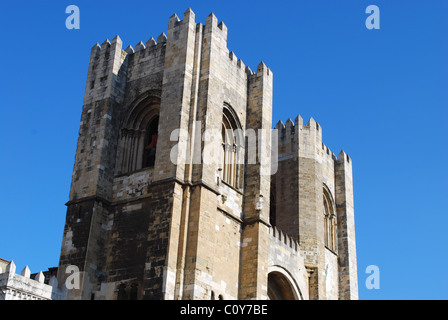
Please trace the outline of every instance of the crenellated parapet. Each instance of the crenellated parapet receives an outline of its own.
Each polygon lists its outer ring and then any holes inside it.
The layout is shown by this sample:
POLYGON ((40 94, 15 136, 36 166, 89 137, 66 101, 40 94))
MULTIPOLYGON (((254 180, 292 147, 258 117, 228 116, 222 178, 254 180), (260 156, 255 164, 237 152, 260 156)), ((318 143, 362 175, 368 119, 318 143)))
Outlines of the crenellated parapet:
POLYGON ((274 128, 278 130, 279 161, 282 161, 282 159, 289 158, 293 155, 299 155, 299 151, 302 156, 313 157, 318 156, 320 160, 335 161, 340 161, 344 156, 346 161, 350 162, 350 157, 342 151, 338 156, 333 152, 331 150, 323 141, 322 126, 312 118, 305 124, 302 117, 299 114, 294 121, 290 118, 284 124, 281 120, 277 122, 274 128))
POLYGON ((120 103, 123 99, 126 82, 126 60, 127 52, 121 49, 123 44, 121 38, 117 35, 112 41, 106 40, 100 45, 97 43, 92 47, 89 65, 85 95, 84 100, 84 105, 105 99, 111 98, 120 103))
MULTIPOLYGON (((107 38, 101 45, 97 43, 92 47, 90 59, 84 103, 89 103, 110 97, 114 97, 119 102, 123 100, 126 83, 150 74, 153 66, 158 65, 157 71, 162 70, 166 61, 165 50, 167 42, 175 43, 183 32, 192 31, 188 37, 201 36, 202 43, 199 49, 203 51, 203 54, 212 56, 224 53, 227 57, 225 65, 230 77, 228 82, 238 82, 239 78, 247 79, 256 76, 260 69, 265 68, 264 63, 260 64, 255 72, 236 56, 235 52, 231 51, 227 48, 227 27, 223 21, 219 22, 216 16, 212 13, 207 17, 205 24, 195 22, 195 13, 190 8, 184 13, 182 21, 176 13, 169 18, 168 33, 162 32, 157 38, 151 37, 145 42, 141 41, 134 46, 129 45, 124 49, 122 40, 118 35, 111 41, 107 38), (231 78, 236 76, 235 81, 231 78), (210 50, 203 50, 209 48, 210 50)), ((270 74, 269 67, 266 72, 270 74)))
POLYGON ((31 273, 29 267, 27 266, 22 270, 20 274, 16 274, 16 266, 13 260, 6 266, 4 273, 0 273, 0 300, 61 300, 65 299, 65 292, 58 288, 57 280, 55 276, 51 277, 49 284, 44 284, 45 277, 42 271, 36 274, 34 278, 31 278, 31 273))
POLYGON ((269 233, 271 237, 271 239, 276 241, 287 247, 288 247, 292 250, 299 252, 299 245, 296 239, 295 239, 284 232, 281 231, 281 230, 274 226, 273 226, 269 229, 269 233))

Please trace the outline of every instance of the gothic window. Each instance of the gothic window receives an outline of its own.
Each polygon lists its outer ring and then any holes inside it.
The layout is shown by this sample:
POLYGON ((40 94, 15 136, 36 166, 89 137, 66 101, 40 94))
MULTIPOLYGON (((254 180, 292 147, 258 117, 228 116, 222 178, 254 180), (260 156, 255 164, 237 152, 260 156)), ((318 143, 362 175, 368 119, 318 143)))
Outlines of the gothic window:
POLYGON ((121 127, 119 144, 117 156, 117 165, 116 174, 124 174, 143 169, 154 167, 156 155, 156 149, 158 138, 160 99, 153 96, 145 95, 147 96, 139 100, 130 107, 128 112, 124 117, 121 127))
POLYGON ((144 146, 145 146, 143 153, 143 168, 154 167, 155 161, 157 141, 158 141, 158 129, 159 117, 157 116, 151 121, 146 129, 146 133, 144 146))
POLYGON ((242 175, 244 160, 244 141, 241 128, 231 110, 226 105, 223 110, 222 131, 222 147, 223 149, 221 162, 222 168, 222 180, 229 185, 238 189, 242 187, 242 175))
POLYGON ((324 229, 324 233, 325 245, 326 247, 334 252, 336 252, 337 247, 336 230, 337 223, 336 218, 335 212, 331 195, 327 187, 324 185, 323 194, 324 229))

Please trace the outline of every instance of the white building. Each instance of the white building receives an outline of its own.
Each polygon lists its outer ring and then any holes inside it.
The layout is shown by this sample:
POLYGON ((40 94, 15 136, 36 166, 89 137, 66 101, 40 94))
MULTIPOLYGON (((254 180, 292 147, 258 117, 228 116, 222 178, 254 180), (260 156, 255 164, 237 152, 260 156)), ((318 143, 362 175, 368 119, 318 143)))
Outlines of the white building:
POLYGON ((44 283, 45 276, 41 271, 35 275, 34 279, 30 279, 31 272, 27 265, 20 274, 16 274, 16 267, 13 261, 7 261, 3 259, 0 259, 0 300, 62 300, 63 294, 57 287, 57 282, 56 277, 52 277, 48 285, 44 283))

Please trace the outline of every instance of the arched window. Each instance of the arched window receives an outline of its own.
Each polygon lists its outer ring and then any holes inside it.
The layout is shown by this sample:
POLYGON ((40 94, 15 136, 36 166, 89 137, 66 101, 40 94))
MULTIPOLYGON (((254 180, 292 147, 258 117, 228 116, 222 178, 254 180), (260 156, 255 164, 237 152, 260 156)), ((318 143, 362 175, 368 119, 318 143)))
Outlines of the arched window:
POLYGON ((237 189, 242 188, 242 182, 244 158, 244 136, 236 117, 229 107, 225 106, 223 110, 222 131, 222 146, 223 150, 221 162, 222 168, 222 180, 229 185, 237 189))
POLYGON ((337 247, 336 228, 337 224, 335 212, 332 199, 331 194, 327 187, 324 185, 323 192, 323 201, 324 223, 324 232, 325 246, 334 252, 336 252, 337 247))
POLYGON ((124 117, 121 126, 120 137, 117 158, 116 174, 124 174, 146 168, 153 167, 155 162, 158 133, 160 98, 147 94, 142 98, 138 99, 134 104, 129 107, 129 112, 124 117))
POLYGON ((156 150, 158 138, 158 132, 159 116, 155 116, 150 122, 146 129, 145 142, 144 146, 145 146, 143 153, 143 168, 154 167, 156 154, 156 150))

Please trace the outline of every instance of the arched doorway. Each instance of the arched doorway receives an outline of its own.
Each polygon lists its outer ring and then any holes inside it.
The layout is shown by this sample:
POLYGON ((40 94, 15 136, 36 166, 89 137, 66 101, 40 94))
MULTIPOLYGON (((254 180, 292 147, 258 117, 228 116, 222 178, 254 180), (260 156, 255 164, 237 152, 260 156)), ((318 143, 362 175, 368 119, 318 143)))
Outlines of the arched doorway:
POLYGON ((299 300, 299 294, 297 290, 292 282, 293 280, 283 272, 277 271, 273 271, 268 274, 268 296, 269 300, 299 300))

